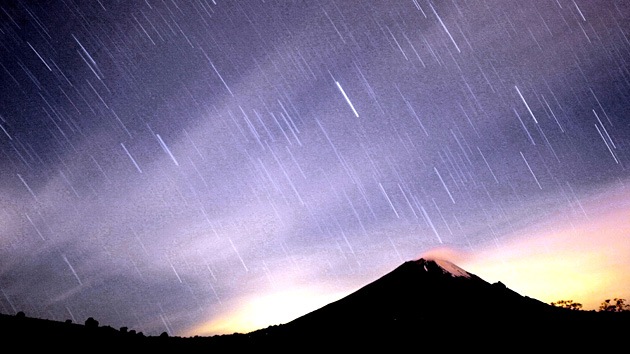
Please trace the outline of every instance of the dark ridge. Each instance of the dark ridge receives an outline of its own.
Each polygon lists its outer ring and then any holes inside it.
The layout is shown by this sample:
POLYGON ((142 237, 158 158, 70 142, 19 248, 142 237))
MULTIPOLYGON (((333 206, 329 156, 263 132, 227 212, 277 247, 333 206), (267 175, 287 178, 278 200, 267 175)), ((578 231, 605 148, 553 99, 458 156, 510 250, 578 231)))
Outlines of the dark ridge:
POLYGON ((146 336, 126 328, 116 329, 106 326, 98 327, 98 322, 90 318, 84 325, 25 317, 23 313, 13 316, 0 314, 0 331, 6 348, 16 345, 23 350, 42 348, 70 351, 80 347, 81 351, 150 350, 185 352, 215 352, 264 349, 279 352, 299 352, 317 350, 372 350, 386 346, 389 352, 410 348, 438 348, 442 350, 481 349, 488 351, 535 350, 561 350, 615 347, 621 338, 627 338, 630 333, 630 312, 610 312, 578 311, 552 306, 535 299, 518 294, 499 282, 492 284, 446 261, 420 259, 406 262, 384 276, 341 299, 283 325, 272 326, 249 333, 202 337, 146 336))

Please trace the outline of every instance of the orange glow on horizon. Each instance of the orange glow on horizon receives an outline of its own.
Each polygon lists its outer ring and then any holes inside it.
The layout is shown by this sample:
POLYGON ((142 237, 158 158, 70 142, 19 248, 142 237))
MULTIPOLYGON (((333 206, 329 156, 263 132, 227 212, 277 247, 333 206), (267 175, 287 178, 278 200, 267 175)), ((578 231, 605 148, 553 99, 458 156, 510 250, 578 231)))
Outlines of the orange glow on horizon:
POLYGON ((275 325, 284 324, 341 298, 344 294, 329 294, 324 291, 306 288, 299 288, 287 290, 253 295, 252 297, 239 301, 234 310, 191 329, 185 336, 207 336, 237 333, 245 333, 275 325))
POLYGON ((630 205, 622 201, 629 196, 625 195, 614 195, 591 204, 594 210, 589 219, 575 225, 554 225, 555 230, 544 232, 534 232, 516 237, 512 241, 471 254, 456 254, 455 262, 468 271, 490 282, 500 281, 516 292, 549 303, 560 300, 573 300, 583 305, 583 310, 597 310, 601 302, 607 299, 617 297, 630 299, 630 205), (606 211, 600 211, 603 200, 607 206, 617 205, 622 207, 618 208, 611 207, 606 211))

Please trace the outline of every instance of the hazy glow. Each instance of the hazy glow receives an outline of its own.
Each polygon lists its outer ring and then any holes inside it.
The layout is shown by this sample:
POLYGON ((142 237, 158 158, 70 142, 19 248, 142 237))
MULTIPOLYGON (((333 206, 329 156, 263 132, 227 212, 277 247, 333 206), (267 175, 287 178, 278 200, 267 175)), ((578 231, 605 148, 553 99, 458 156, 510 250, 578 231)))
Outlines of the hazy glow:
POLYGON ((491 282, 501 281, 510 288, 520 293, 540 300, 547 303, 564 299, 570 299, 583 304, 584 310, 597 310, 601 302, 608 298, 618 297, 627 298, 630 294, 630 205, 626 203, 630 194, 615 195, 607 192, 585 205, 589 219, 577 224, 552 224, 548 226, 554 230, 539 231, 517 238, 513 238, 511 242, 473 254, 460 254, 454 259, 461 267, 491 282))
POLYGON ((342 294, 331 294, 321 290, 308 288, 298 288, 277 292, 272 292, 264 294, 254 294, 250 297, 240 301, 234 310, 192 329, 188 335, 213 335, 237 333, 245 333, 273 325, 283 324, 324 306, 329 303, 337 300, 343 296, 342 294))

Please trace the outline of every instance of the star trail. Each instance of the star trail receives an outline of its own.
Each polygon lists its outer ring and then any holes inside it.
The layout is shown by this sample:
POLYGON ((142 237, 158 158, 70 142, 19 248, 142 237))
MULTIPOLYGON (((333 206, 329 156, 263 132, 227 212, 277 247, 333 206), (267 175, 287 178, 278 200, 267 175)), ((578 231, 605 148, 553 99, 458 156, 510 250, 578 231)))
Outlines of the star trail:
POLYGON ((104 325, 125 326, 148 334, 193 335, 252 330, 292 319, 368 283, 406 260, 437 248, 465 254, 494 254, 503 269, 510 269, 509 245, 559 257, 580 244, 584 259, 606 259, 630 274, 624 255, 606 257, 608 250, 630 250, 630 193, 628 189, 630 148, 630 3, 624 1, 544 0, 273 1, 167 0, 123 1, 1 1, 0 6, 0 312, 79 322, 91 316, 104 325), (599 222, 597 232, 571 241, 599 222), (235 322, 250 315, 249 324, 235 322))

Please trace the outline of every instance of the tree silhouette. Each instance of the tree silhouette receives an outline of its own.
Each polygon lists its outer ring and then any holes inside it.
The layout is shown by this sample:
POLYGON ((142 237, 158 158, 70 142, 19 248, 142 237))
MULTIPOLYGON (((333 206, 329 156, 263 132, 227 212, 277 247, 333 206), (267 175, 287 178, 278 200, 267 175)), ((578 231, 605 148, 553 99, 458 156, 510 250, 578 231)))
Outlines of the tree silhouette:
POLYGON ((89 328, 97 328, 99 324, 99 322, 92 317, 89 317, 85 322, 85 326, 89 328))
POLYGON ((552 306, 564 308, 572 310, 581 310, 583 306, 581 303, 574 302, 573 300, 559 300, 556 302, 551 302, 552 306))
POLYGON ((625 303, 626 300, 622 298, 616 298, 612 299, 607 299, 603 301, 600 305, 599 310, 601 312, 623 312, 630 311, 630 304, 625 303))

